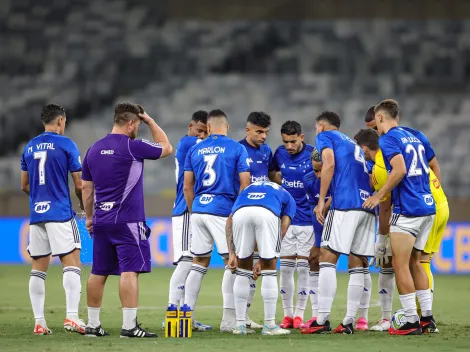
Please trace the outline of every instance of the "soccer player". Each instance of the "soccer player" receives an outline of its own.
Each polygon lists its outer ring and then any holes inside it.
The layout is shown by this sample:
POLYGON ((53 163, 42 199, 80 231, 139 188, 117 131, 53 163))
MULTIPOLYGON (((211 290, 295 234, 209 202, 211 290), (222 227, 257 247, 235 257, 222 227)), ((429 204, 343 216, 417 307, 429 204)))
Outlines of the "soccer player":
POLYGON ((156 334, 146 331, 137 322, 138 294, 138 277, 140 273, 151 272, 151 261, 149 241, 150 231, 145 222, 145 216, 143 190, 143 168, 145 159, 153 160, 166 157, 172 153, 172 147, 165 133, 141 106, 128 103, 120 103, 115 106, 114 125, 111 133, 94 143, 88 150, 83 162, 83 198, 86 216, 86 228, 94 238, 92 271, 87 283, 88 313, 88 322, 85 335, 98 337, 108 335, 101 326, 100 311, 105 284, 109 275, 120 275, 119 292, 122 305, 123 322, 120 336, 124 338, 155 338, 156 334), (142 121, 150 128, 154 142, 136 139, 142 121))
MULTIPOLYGON (((262 181, 266 181, 275 177, 276 171, 272 169, 272 152, 269 145, 265 144, 269 131, 271 123, 271 117, 267 114, 263 112, 251 112, 248 117, 245 129, 247 136, 238 143, 244 145, 247 151, 250 168, 251 183, 262 181)), ((256 281, 250 278, 250 292, 247 303, 246 322, 246 327, 260 329, 264 327, 254 322, 249 318, 248 313, 250 307, 253 300, 256 289, 256 281)), ((255 266, 258 262, 259 258, 256 246, 253 256, 253 262, 255 266)))
POLYGON ((435 212, 435 204, 429 185, 429 167, 425 157, 425 148, 419 139, 409 132, 398 126, 399 116, 399 107, 396 101, 389 99, 378 104, 375 109, 375 114, 378 131, 380 135, 379 144, 383 154, 386 168, 389 173, 388 180, 378 193, 365 200, 363 207, 367 209, 372 209, 379 204, 381 199, 392 190, 393 210, 390 227, 390 238, 397 286, 407 322, 398 330, 390 329, 388 334, 403 335, 415 335, 434 330, 436 326, 432 313, 432 302, 429 284, 425 271, 420 263, 421 255, 431 230, 435 212), (416 297, 422 309, 421 323, 417 312, 416 297))
MULTIPOLYGON (((188 134, 181 139, 177 146, 175 154, 176 196, 172 214, 172 229, 173 243, 174 263, 176 267, 170 280, 169 297, 169 304, 179 305, 184 296, 184 286, 192 265, 192 255, 190 251, 191 232, 190 217, 184 196, 183 188, 184 180, 184 163, 189 150, 194 145, 207 137, 207 125, 206 127, 208 112, 200 110, 194 113, 188 127, 188 134)), ((204 325, 197 321, 193 318, 193 330, 204 331, 211 330, 212 326, 204 325)))
MULTIPOLYGON (((312 318, 302 325, 302 328, 306 328, 310 327, 311 323, 317 319, 318 311, 318 291, 319 269, 319 261, 321 238, 323 230, 323 226, 317 219, 315 215, 314 210, 318 202, 320 190, 320 181, 322 165, 320 155, 317 149, 315 149, 311 154, 311 161, 313 170, 305 175, 303 181, 306 194, 311 210, 312 220, 315 239, 315 243, 310 252, 309 262, 310 266, 309 278, 310 286, 309 292, 312 308, 312 318)), ((331 198, 328 191, 326 199, 326 207, 328 210, 331 203, 331 198)))
MULTIPOLYGON (((222 110, 213 110, 208 114, 207 125, 209 137, 191 148, 186 158, 184 169, 184 194, 188 210, 191 214, 191 228, 192 232, 191 251, 194 257, 192 267, 186 281, 184 302, 194 311, 202 280, 207 271, 215 242, 219 254, 224 258, 224 262, 227 266, 228 254, 227 242, 225 235, 225 226, 235 200, 240 191, 247 187, 250 182, 250 177, 247 151, 241 144, 227 137, 229 126, 226 115, 222 110), (240 181, 240 189, 236 189, 234 181, 238 174, 240 181)), ((235 276, 226 265, 222 283, 223 305, 223 316, 220 328, 221 332, 232 332, 235 327, 235 308, 233 294, 233 283, 235 276)))
POLYGON ((278 147, 273 158, 273 169, 278 172, 274 180, 281 185, 293 196, 297 206, 296 214, 281 244, 280 283, 280 290, 284 311, 284 318, 281 324, 281 328, 300 328, 303 323, 304 313, 308 299, 309 287, 309 261, 310 251, 314 244, 314 236, 309 204, 306 195, 302 178, 313 169, 310 160, 310 156, 315 147, 304 143, 304 136, 300 124, 295 121, 286 121, 281 128, 282 146, 278 147), (294 286, 294 272, 297 268, 298 277, 297 286, 297 299, 295 313, 293 304, 294 286))
POLYGON ((374 254, 375 215, 369 210, 363 210, 362 203, 371 195, 371 191, 364 153, 354 141, 339 131, 340 123, 340 118, 335 112, 325 111, 316 118, 316 145, 320 153, 323 165, 321 170, 320 195, 315 212, 318 220, 326 225, 322 235, 320 259, 319 290, 319 311, 317 320, 312 323, 310 328, 304 329, 301 333, 319 333, 331 331, 329 319, 332 305, 336 292, 337 283, 336 276, 336 264, 341 254, 349 255, 348 262, 350 277, 348 287, 347 311, 342 323, 333 332, 351 335, 354 331, 353 324, 357 313, 364 288, 365 273, 364 268, 368 266, 365 258, 374 254), (326 196, 329 189, 333 200, 325 222, 325 210, 326 196))
POLYGON ((29 293, 35 320, 35 327, 33 333, 37 335, 48 335, 52 333, 47 326, 44 311, 46 273, 50 260, 50 255, 59 257, 63 267, 63 285, 66 297, 66 318, 64 324, 66 330, 83 334, 85 330, 85 325, 78 315, 78 311, 81 293, 81 284, 80 277, 81 271, 80 252, 81 246, 80 237, 68 188, 68 175, 70 171, 75 187, 75 192, 80 202, 80 207, 83 208, 81 186, 81 167, 79 150, 74 142, 67 137, 63 136, 66 124, 66 111, 61 107, 54 104, 48 104, 42 109, 41 119, 46 131, 34 138, 25 146, 21 161, 21 188, 30 198, 30 234, 28 251, 32 259, 32 267, 29 284, 29 293))
POLYGON ((227 222, 227 239, 230 256, 229 267, 233 268, 237 267, 234 285, 234 293, 237 325, 233 332, 237 335, 247 335, 247 330, 245 320, 245 311, 250 289, 250 281, 253 275, 253 254, 257 243, 259 253, 262 281, 261 291, 264 303, 265 321, 262 335, 285 335, 290 334, 290 330, 280 328, 275 322, 275 316, 278 293, 276 269, 277 258, 279 257, 282 238, 285 234, 296 212, 295 201, 289 193, 276 183, 262 181, 253 183, 246 188, 238 197, 232 209, 232 213, 227 222))

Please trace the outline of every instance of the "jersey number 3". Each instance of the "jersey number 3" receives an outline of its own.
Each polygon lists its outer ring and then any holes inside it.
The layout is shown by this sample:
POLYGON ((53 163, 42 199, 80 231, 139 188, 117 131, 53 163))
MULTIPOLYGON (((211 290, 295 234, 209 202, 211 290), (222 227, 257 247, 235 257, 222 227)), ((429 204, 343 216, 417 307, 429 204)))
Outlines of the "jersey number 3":
POLYGON ((39 172, 39 185, 45 185, 46 181, 45 172, 45 165, 47 158, 47 151, 37 151, 39 152, 34 152, 34 159, 39 159, 38 174, 39 172))
POLYGON ((218 154, 210 154, 204 156, 204 161, 206 164, 206 168, 205 166, 204 173, 205 177, 203 181, 203 186, 208 187, 212 186, 216 181, 217 177, 216 171, 215 171, 213 167, 216 160, 218 156, 218 154))

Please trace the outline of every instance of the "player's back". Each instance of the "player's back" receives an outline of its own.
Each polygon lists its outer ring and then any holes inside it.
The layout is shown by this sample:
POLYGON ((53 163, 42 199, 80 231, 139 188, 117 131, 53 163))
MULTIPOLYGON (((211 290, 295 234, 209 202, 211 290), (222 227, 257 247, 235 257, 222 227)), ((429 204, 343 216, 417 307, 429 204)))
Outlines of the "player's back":
POLYGON ((390 173, 392 169, 390 162, 396 154, 402 154, 405 162, 407 173, 397 186, 392 192, 394 208, 394 212, 407 216, 414 217, 431 215, 435 213, 435 206, 430 187, 429 175, 430 169, 425 157, 425 148, 419 139, 411 133, 400 127, 395 127, 379 138, 379 144, 384 156, 385 166, 390 173))
POLYGON ((344 210, 342 211, 353 210, 364 210, 362 207, 363 202, 371 195, 370 179, 363 151, 353 140, 344 134, 338 131, 323 131, 317 135, 316 141, 318 149, 321 155, 324 149, 329 148, 333 150, 335 161, 335 166, 333 179, 330 188, 331 195, 333 199, 331 209, 344 210))
POLYGON ((254 206, 266 208, 278 217, 282 217, 284 215, 288 215, 292 220, 296 211, 296 205, 294 200, 288 192, 276 183, 265 181, 257 182, 251 184, 240 193, 232 209, 232 213, 234 213, 239 209, 245 207, 254 206))
POLYGON ((70 220, 75 214, 72 208, 68 184, 68 173, 81 171, 80 159, 78 149, 74 142, 67 137, 51 132, 44 132, 44 133, 32 139, 25 147, 21 163, 22 170, 28 172, 30 188, 30 196, 31 224, 42 222, 64 222, 70 220))
POLYGON ((175 156, 175 166, 176 188, 176 194, 175 203, 173 209, 172 216, 179 216, 187 211, 187 205, 184 196, 183 188, 184 184, 184 165, 186 157, 191 147, 195 145, 199 141, 198 137, 185 135, 179 142, 176 149, 175 156))
POLYGON ((247 153, 245 148, 239 143, 223 135, 213 134, 203 141, 197 144, 191 148, 185 162, 185 171, 193 171, 195 180, 194 191, 195 196, 192 208, 192 213, 204 213, 221 216, 229 216, 232 206, 238 194, 239 190, 235 188, 234 179, 241 172, 249 172, 249 166, 247 162, 247 153))

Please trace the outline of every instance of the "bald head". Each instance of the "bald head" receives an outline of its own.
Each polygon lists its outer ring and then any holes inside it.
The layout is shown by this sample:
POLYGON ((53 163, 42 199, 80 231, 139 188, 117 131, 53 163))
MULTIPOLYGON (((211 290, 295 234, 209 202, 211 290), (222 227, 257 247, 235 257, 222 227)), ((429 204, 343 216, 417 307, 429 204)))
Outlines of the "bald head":
POLYGON ((228 120, 226 115, 222 110, 216 109, 217 110, 213 110, 208 114, 207 123, 208 134, 218 134, 227 135, 228 133, 229 127, 228 120))

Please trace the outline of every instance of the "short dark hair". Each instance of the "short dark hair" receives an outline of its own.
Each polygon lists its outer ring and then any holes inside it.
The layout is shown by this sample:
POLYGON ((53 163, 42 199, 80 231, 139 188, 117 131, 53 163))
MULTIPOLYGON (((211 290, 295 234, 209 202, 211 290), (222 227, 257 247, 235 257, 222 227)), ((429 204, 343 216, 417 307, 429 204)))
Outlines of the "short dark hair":
POLYGON ((263 128, 267 128, 270 127, 271 123, 271 116, 261 111, 259 112, 251 112, 248 117, 247 119, 247 123, 251 123, 252 124, 263 128))
POLYGON ((208 115, 207 111, 201 110, 194 112, 192 116, 192 121, 199 122, 204 123, 202 124, 207 124, 207 121, 208 115))
POLYGON ((227 118, 227 116, 224 111, 223 111, 219 109, 213 109, 215 110, 211 110, 208 115, 208 119, 212 117, 223 117, 227 118))
POLYGON ((399 106, 398 102, 392 99, 386 99, 381 102, 375 106, 374 112, 376 113, 381 110, 382 110, 388 113, 392 118, 396 119, 399 115, 399 106))
POLYGON ((41 114, 41 119, 44 125, 48 124, 54 121, 57 117, 66 115, 65 109, 62 107, 58 105, 54 104, 48 104, 43 107, 41 114))
POLYGON ((316 117, 316 120, 317 122, 322 121, 326 121, 333 126, 340 128, 341 121, 339 116, 337 113, 330 111, 323 111, 321 114, 316 117))
POLYGON ((114 120, 114 124, 120 126, 124 125, 127 121, 134 121, 141 118, 138 115, 144 111, 142 106, 136 104, 128 103, 120 103, 115 106, 114 120))
POLYGON ((359 146, 365 146, 371 149, 371 150, 375 151, 379 149, 379 136, 378 132, 374 129, 373 129, 367 128, 369 129, 362 129, 358 131, 354 137, 354 138, 356 142, 359 146))
POLYGON ((302 130, 301 126, 298 122, 288 120, 290 121, 286 121, 281 127, 281 134, 292 135, 300 135, 302 134, 302 130))
POLYGON ((321 162, 321 157, 319 152, 317 148, 314 148, 314 149, 311 154, 310 156, 311 160, 311 161, 320 162, 321 162))
POLYGON ((366 113, 365 118, 365 122, 368 123, 374 120, 375 118, 375 105, 373 106, 371 106, 366 113))

